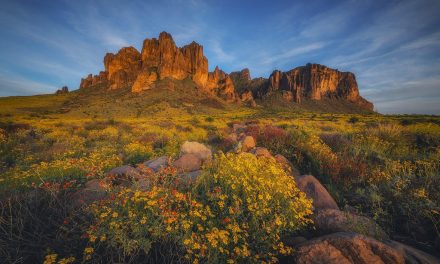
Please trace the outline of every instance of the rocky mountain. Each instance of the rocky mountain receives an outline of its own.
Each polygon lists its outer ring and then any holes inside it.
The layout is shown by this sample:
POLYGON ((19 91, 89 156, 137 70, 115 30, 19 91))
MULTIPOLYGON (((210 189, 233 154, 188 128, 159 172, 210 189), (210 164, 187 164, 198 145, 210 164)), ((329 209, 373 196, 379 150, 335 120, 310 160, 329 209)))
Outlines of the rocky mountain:
POLYGON ((268 79, 260 78, 251 79, 250 71, 246 69, 228 74, 217 67, 213 72, 208 72, 208 61, 203 52, 203 47, 195 42, 182 47, 177 47, 171 35, 163 31, 157 39, 145 39, 141 52, 132 47, 124 47, 115 54, 107 53, 104 58, 104 70, 97 75, 90 74, 81 80, 80 89, 90 89, 97 84, 101 84, 111 90, 130 87, 133 93, 140 93, 146 90, 154 88, 156 81, 171 78, 177 80, 191 79, 201 91, 211 95, 220 97, 229 102, 241 102, 255 106, 255 99, 263 100, 274 93, 281 93, 284 99, 299 104, 304 100, 320 100, 324 98, 334 98, 345 99, 367 110, 373 110, 373 104, 360 96, 355 74, 348 72, 342 72, 317 64, 309 64, 284 72, 277 70, 272 73, 268 79))

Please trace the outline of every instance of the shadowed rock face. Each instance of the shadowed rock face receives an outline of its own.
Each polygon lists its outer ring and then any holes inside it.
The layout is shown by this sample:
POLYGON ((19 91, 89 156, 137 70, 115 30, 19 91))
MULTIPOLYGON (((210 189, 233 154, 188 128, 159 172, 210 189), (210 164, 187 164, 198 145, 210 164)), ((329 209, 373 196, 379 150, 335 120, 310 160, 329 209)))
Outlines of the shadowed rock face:
POLYGON ((166 78, 181 80, 188 78, 192 79, 199 88, 206 93, 220 97, 227 101, 242 101, 251 105, 255 105, 254 97, 262 99, 276 91, 281 91, 285 100, 301 103, 302 99, 320 100, 324 98, 338 98, 345 99, 369 110, 373 110, 373 104, 369 102, 360 96, 355 76, 349 72, 342 72, 317 64, 309 64, 284 72, 276 70, 270 75, 269 79, 261 78, 251 79, 250 70, 246 69, 228 74, 216 67, 213 72, 208 72, 208 61, 203 52, 203 47, 195 42, 182 47, 177 47, 171 35, 162 31, 158 39, 154 38, 144 40, 141 52, 137 51, 134 47, 124 47, 117 54, 107 53, 104 59, 105 70, 98 75, 89 75, 81 81, 80 88, 82 89, 101 84, 110 89, 118 89, 128 87, 135 93, 150 89, 157 80, 162 80, 166 78))
POLYGON ((263 93, 269 93, 273 91, 280 90, 288 91, 292 92, 294 102, 300 103, 302 98, 306 98, 314 100, 320 100, 325 97, 342 98, 352 102, 361 104, 364 107, 373 111, 373 105, 361 97, 360 98, 357 82, 354 74, 350 72, 342 72, 317 64, 308 64, 305 66, 296 68, 286 72, 274 71, 269 78, 267 89, 263 93))

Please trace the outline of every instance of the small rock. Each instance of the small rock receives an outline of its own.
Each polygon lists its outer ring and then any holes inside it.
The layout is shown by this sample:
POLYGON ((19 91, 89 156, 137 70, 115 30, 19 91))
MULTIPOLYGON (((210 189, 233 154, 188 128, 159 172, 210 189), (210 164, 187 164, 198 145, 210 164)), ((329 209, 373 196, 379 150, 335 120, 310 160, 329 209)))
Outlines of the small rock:
POLYGON ((167 167, 169 164, 169 157, 167 156, 161 156, 161 157, 147 161, 142 164, 144 165, 142 166, 147 167, 154 171, 152 172, 157 172, 161 169, 167 167))
POLYGON ((274 158, 267 148, 261 147, 256 147, 255 149, 251 150, 251 153, 258 157, 274 158))
POLYGON ((128 165, 118 167, 114 168, 108 172, 107 171, 106 178, 110 179, 117 185, 125 181, 130 181, 137 180, 141 178, 142 178, 142 172, 137 169, 133 167, 128 165))
POLYGON ((180 175, 183 182, 188 183, 194 183, 197 179, 200 174, 201 174, 202 170, 195 170, 190 172, 184 173, 180 175))
POLYGON ((212 159, 212 153, 210 149, 201 143, 195 142, 186 141, 181 147, 181 155, 190 154, 196 155, 203 162, 207 161, 212 159))
POLYGON ((313 199, 313 205, 315 210, 326 209, 333 209, 340 210, 335 201, 325 188, 314 176, 310 175, 302 175, 304 176, 295 177, 295 181, 298 187, 301 191, 305 192, 307 197, 313 199))
POLYGON ((202 164, 202 160, 197 155, 193 154, 185 154, 175 161, 173 165, 178 171, 186 172, 190 172, 198 170, 200 170, 202 164))
POLYGON ((241 151, 243 152, 247 152, 252 149, 255 148, 256 144, 254 138, 251 136, 246 136, 241 142, 241 151))
POLYGON ((388 235, 373 220, 367 217, 361 216, 351 213, 333 209, 323 209, 315 212, 314 217, 314 221, 316 230, 322 234, 326 234, 338 232, 354 232, 365 235, 373 237, 381 240, 388 239, 388 235))

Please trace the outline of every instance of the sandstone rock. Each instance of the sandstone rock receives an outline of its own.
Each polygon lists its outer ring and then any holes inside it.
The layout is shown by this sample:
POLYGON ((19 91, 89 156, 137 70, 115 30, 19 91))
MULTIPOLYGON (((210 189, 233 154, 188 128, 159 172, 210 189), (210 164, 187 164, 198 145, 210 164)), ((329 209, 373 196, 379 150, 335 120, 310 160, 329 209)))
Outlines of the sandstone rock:
POLYGON ((162 156, 145 162, 142 165, 149 168, 154 172, 158 172, 159 170, 168 166, 169 164, 169 157, 167 156, 162 156))
POLYGON ((388 238, 387 234, 371 219, 367 217, 357 215, 353 213, 345 212, 339 210, 333 209, 323 209, 318 211, 314 215, 314 220, 315 226, 318 232, 322 234, 326 234, 338 232, 354 232, 365 235, 370 236, 382 240, 388 238))
POLYGON ((273 158, 274 158, 267 148, 261 147, 256 147, 255 149, 251 150, 251 153, 258 157, 273 158))
POLYGON ((127 86, 131 86, 136 79, 139 72, 140 72, 142 65, 141 54, 133 47, 125 47, 120 50, 116 55, 107 54, 104 59, 104 63, 106 67, 106 71, 108 72, 108 77, 110 84, 110 89, 116 89, 121 88, 127 86))
POLYGON ((384 242, 384 243, 391 247, 395 249, 404 257, 405 261, 406 264, 438 264, 440 263, 440 259, 421 251, 404 244, 395 241, 389 240, 388 240, 384 242))
POLYGON ((141 71, 143 72, 139 73, 132 87, 132 92, 137 93, 146 90, 150 89, 151 87, 158 78, 157 73, 153 71, 141 71))
POLYGON ((334 209, 339 210, 338 206, 334 200, 325 188, 316 178, 311 175, 302 175, 304 176, 295 177, 295 181, 298 187, 301 191, 305 192, 307 197, 313 199, 313 204, 315 211, 323 209, 334 209))
POLYGON ((289 160, 282 155, 280 154, 278 154, 274 157, 277 162, 282 165, 283 169, 288 172, 293 176, 295 177, 299 177, 301 175, 299 171, 291 164, 289 160))
POLYGON ((142 178, 142 172, 137 169, 128 165, 124 165, 116 168, 114 168, 108 172, 107 171, 106 178, 110 180, 116 185, 120 184, 124 182, 137 180, 141 178, 142 178))
POLYGON ((252 107, 256 107, 256 103, 253 97, 253 95, 251 91, 247 89, 243 91, 243 92, 240 96, 240 101, 252 107))
POLYGON ((182 180, 185 184, 190 184, 195 182, 200 174, 202 173, 202 170, 194 170, 196 171, 187 172, 180 175, 180 176, 182 180))
POLYGON ((313 239, 301 244, 296 248, 295 257, 296 263, 309 264, 327 263, 330 264, 368 264, 372 263, 401 264, 405 264, 405 258, 398 250, 374 239, 359 234, 340 232, 313 239))
POLYGON ((78 190, 72 194, 71 199, 71 204, 74 209, 79 207, 88 205, 96 201, 103 200, 107 195, 106 187, 104 187, 108 184, 104 181, 99 179, 94 179, 85 183, 84 188, 78 190))
POLYGON ((196 142, 187 141, 182 145, 180 150, 182 155, 188 154, 192 154, 196 156, 203 162, 210 160, 211 160, 212 156, 212 153, 210 149, 204 145, 200 143, 196 142))
POLYGON ((246 136, 241 142, 241 151, 246 152, 254 148, 255 148, 256 144, 254 138, 251 136, 246 136))
POLYGON ((202 161, 200 157, 194 154, 184 154, 178 159, 173 163, 173 165, 178 171, 185 172, 190 172, 198 170, 200 170, 202 163, 202 161))
POLYGON ((314 100, 320 100, 324 97, 333 97, 342 98, 357 104, 360 106, 369 110, 373 110, 373 105, 362 97, 360 97, 357 83, 354 74, 349 72, 340 72, 322 65, 316 64, 307 64, 306 66, 298 67, 292 70, 286 72, 282 72, 277 70, 273 72, 269 78, 268 85, 263 92, 266 94, 278 90, 290 91, 295 102, 300 103, 302 98, 308 98, 314 100))

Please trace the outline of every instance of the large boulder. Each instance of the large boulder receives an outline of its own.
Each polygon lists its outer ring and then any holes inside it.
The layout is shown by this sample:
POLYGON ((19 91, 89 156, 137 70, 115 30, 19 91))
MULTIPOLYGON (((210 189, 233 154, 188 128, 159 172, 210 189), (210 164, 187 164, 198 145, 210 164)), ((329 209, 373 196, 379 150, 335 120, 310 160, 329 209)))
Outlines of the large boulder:
POLYGON ((323 263, 332 264, 369 264, 373 263, 394 264, 405 264, 405 257, 396 249, 372 238, 353 233, 340 232, 313 239, 301 244, 296 248, 295 259, 296 263, 307 264, 319 264, 323 263))
POLYGON ((304 175, 295 177, 296 184, 301 191, 305 192, 307 197, 312 199, 315 211, 323 209, 333 209, 340 210, 335 201, 325 188, 314 176, 310 175, 304 175))
POLYGON ((212 159, 212 153, 210 149, 204 145, 200 143, 196 142, 186 141, 181 147, 180 152, 181 150, 181 155, 190 154, 192 154, 196 156, 203 162, 207 161, 212 159))
POLYGON ((387 234, 370 218, 334 209, 324 209, 317 211, 314 215, 314 221, 316 230, 322 234, 326 234, 338 232, 354 232, 377 238, 381 240, 388 238, 387 234))
POLYGON ((390 246, 398 251, 405 259, 405 263, 408 264, 439 264, 440 260, 431 255, 416 249, 409 246, 395 241, 389 240, 388 240, 384 242, 384 243, 390 246))
POLYGON ((372 263, 395 264, 431 264, 440 263, 438 259, 428 254, 403 244, 394 241, 388 240, 384 242, 379 242, 373 238, 358 234, 349 232, 338 232, 307 241, 296 246, 295 257, 295 263, 314 264, 322 263, 335 264, 368 264, 372 263))
POLYGON ((200 157, 194 154, 185 154, 183 155, 173 163, 173 165, 178 171, 183 172, 189 172, 193 171, 200 170, 202 163, 202 161, 200 157))

